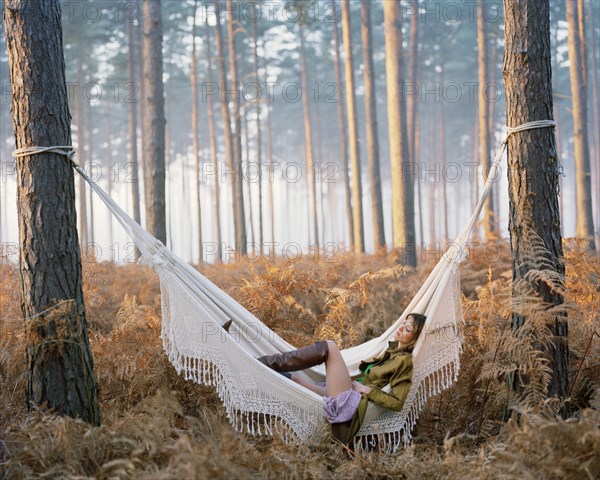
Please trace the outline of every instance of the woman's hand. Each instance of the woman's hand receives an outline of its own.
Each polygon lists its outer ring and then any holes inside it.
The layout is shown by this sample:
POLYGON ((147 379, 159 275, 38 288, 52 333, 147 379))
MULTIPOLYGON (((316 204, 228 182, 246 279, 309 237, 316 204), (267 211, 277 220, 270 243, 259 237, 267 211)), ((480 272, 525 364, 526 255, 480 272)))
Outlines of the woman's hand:
POLYGON ((362 393, 367 394, 369 393, 371 389, 357 381, 353 381, 352 384, 352 389, 362 394, 362 393))

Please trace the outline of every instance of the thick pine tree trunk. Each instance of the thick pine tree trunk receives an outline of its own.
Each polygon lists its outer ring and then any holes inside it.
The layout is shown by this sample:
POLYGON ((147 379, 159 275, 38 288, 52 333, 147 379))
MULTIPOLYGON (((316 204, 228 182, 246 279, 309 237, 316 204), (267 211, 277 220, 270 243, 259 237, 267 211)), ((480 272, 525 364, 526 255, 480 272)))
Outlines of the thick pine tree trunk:
POLYGON ((364 237, 364 230, 362 206, 362 189, 358 127, 357 118, 355 92, 354 71, 352 49, 353 45, 352 40, 350 9, 349 2, 341 2, 343 43, 345 57, 346 98, 348 113, 347 112, 350 153, 350 159, 352 175, 352 204, 354 235, 354 253, 359 254, 365 252, 364 237))
MULTIPOLYGON (((240 30, 233 17, 227 22, 228 40, 229 70, 231 78, 232 90, 236 92, 235 98, 233 102, 233 118, 234 130, 232 134, 233 143, 234 163, 237 181, 233 183, 236 189, 234 193, 237 205, 237 214, 235 221, 236 251, 237 249, 241 255, 246 255, 247 251, 247 239, 243 190, 242 163, 241 128, 241 116, 240 112, 241 102, 241 98, 240 87, 238 78, 237 57, 236 41, 235 34, 240 30)), ((232 0, 226 0, 226 7, 228 12, 236 12, 232 0)))
POLYGON ((203 246, 202 223, 201 186, 200 179, 201 171, 199 133, 199 129, 198 122, 199 118, 198 105, 198 89, 197 66, 197 51, 196 47, 197 31, 197 24, 196 20, 198 5, 198 1, 195 0, 193 11, 192 43, 191 66, 191 75, 190 75, 192 95, 192 126, 193 148, 195 167, 195 195, 197 214, 198 256, 199 263, 203 263, 203 246))
POLYGON ((162 23, 161 0, 148 0, 143 3, 144 31, 143 47, 144 57, 144 96, 145 110, 143 120, 144 140, 144 155, 147 168, 145 168, 146 208, 146 230, 166 245, 165 176, 165 113, 163 83, 162 45, 162 23))
MULTIPOLYGON (((513 281, 523 279, 531 267, 523 241, 527 228, 531 227, 533 231, 544 243, 549 263, 553 265, 557 274, 564 277, 564 269, 558 198, 557 194, 558 180, 556 147, 553 128, 541 128, 511 135, 508 142, 508 160, 510 215, 509 225, 511 248, 513 255, 513 281)), ((548 0, 505 0, 505 49, 503 70, 506 87, 507 122, 510 127, 537 120, 551 120, 553 116, 549 14, 548 0)), ((552 375, 548 393, 565 399, 568 393, 568 356, 566 314, 556 318, 549 327, 554 337, 548 351, 552 375)), ((563 296, 558 292, 550 289, 545 282, 530 285, 537 290, 541 298, 550 305, 559 306, 563 303, 563 296)), ((513 328, 518 328, 527 319, 513 313, 513 328)))
POLYGON ((314 244, 318 244, 319 240, 317 195, 315 173, 314 150, 312 127, 310 110, 308 78, 306 56, 306 50, 303 27, 301 25, 299 34, 300 38, 301 75, 302 89, 304 93, 302 99, 304 123, 305 145, 306 162, 308 187, 310 194, 310 210, 309 221, 312 215, 312 232, 314 244))
MULTIPOLYGON (((222 244, 220 214, 220 174, 221 170, 219 166, 217 150, 217 143, 215 127, 214 112, 214 96, 210 95, 206 102, 207 106, 208 125, 211 156, 211 160, 213 165, 214 174, 213 195, 213 211, 215 227, 215 240, 217 244, 217 262, 221 262, 223 257, 222 254, 222 244)), ((212 66, 211 43, 209 27, 207 23, 206 28, 207 69, 207 75, 208 85, 213 85, 212 66)))
POLYGON ((578 11, 576 1, 566 1, 566 11, 568 27, 568 44, 570 68, 570 76, 574 135, 574 152, 576 171, 576 196, 577 212, 576 235, 583 243, 585 247, 595 251, 595 244, 593 222, 591 185, 591 174, 587 125, 587 94, 582 73, 584 60, 581 56, 578 11))
POLYGON ((375 75, 373 62, 371 24, 371 0, 361 0, 361 33, 363 49, 366 125, 367 150, 371 196, 371 205, 373 222, 374 252, 386 246, 385 245, 382 191, 381 186, 377 116, 375 89, 375 75))
POLYGON ((338 16, 334 15, 333 29, 334 47, 334 61, 335 65, 336 81, 338 88, 338 99, 337 103, 338 117, 338 121, 340 132, 340 150, 341 162, 342 180, 344 184, 345 198, 346 217, 349 236, 349 246, 350 250, 354 251, 354 231, 352 211, 352 195, 349 176, 348 151, 348 144, 346 124, 346 117, 344 103, 344 98, 345 94, 342 74, 340 54, 340 44, 338 22, 338 16))
POLYGON ((392 1, 385 1, 384 6, 385 40, 386 50, 386 68, 388 104, 388 122, 390 146, 390 156, 392 187, 392 221, 394 248, 403 250, 403 261, 408 265, 416 267, 415 236, 414 193, 414 179, 410 173, 410 161, 406 120, 406 106, 403 98, 402 87, 405 76, 404 72, 401 21, 402 13, 400 2, 392 1))
MULTIPOLYGON (((28 375, 27 388, 27 404, 29 408, 44 405, 58 413, 80 418, 95 425, 99 425, 98 388, 93 368, 93 360, 88 338, 86 315, 82 287, 81 263, 76 224, 74 177, 72 167, 64 156, 47 153, 17 158, 17 199, 20 246, 20 269, 22 285, 22 310, 26 319, 28 375)), ((65 79, 60 6, 58 0, 39 0, 35 2, 11 0, 4 3, 4 22, 12 88, 12 111, 16 147, 64 145, 71 145, 70 117, 65 79)))
MULTIPOLYGON (((490 153, 489 117, 490 113, 490 104, 486 93, 489 81, 488 74, 488 63, 485 12, 485 0, 479 0, 477 4, 477 40, 478 50, 479 114, 479 158, 482 169, 484 182, 487 178, 487 174, 491 164, 490 153)), ((493 214, 494 206, 493 192, 490 192, 483 206, 483 223, 486 241, 490 241, 494 239, 495 235, 493 214)))

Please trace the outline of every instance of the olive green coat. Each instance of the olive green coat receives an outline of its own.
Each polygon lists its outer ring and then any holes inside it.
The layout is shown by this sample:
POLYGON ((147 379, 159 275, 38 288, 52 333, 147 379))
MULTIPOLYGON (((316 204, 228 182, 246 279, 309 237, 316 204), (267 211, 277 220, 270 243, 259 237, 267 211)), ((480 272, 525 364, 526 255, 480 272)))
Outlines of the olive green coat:
POLYGON ((363 373, 369 364, 374 363, 369 371, 362 379, 362 384, 370 388, 370 393, 362 395, 362 399, 350 425, 347 442, 358 432, 364 420, 369 400, 382 407, 395 411, 401 411, 411 385, 413 368, 411 353, 397 347, 397 342, 390 342, 390 346, 381 356, 360 364, 359 368, 363 373), (382 390, 388 383, 392 389, 388 393, 382 390))

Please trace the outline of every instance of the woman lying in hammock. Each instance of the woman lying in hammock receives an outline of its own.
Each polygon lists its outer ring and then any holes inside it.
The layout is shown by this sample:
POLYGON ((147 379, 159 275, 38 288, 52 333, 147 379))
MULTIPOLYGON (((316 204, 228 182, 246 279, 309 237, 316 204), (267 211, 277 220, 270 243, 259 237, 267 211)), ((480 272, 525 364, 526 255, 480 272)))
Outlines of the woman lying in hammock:
POLYGON ((369 400, 389 410, 401 411, 411 384, 413 366, 411 353, 422 330, 426 319, 424 315, 413 313, 408 315, 400 325, 395 335, 396 341, 389 342, 389 347, 381 356, 362 362, 359 367, 363 375, 355 381, 352 380, 342 356, 335 342, 331 341, 320 341, 306 347, 294 351, 260 357, 259 361, 296 382, 324 397, 324 410, 328 420, 332 425, 333 436, 343 443, 348 443, 358 431, 364 419, 369 400), (304 376, 287 373, 302 370, 322 363, 326 363, 326 382, 315 384, 304 376), (382 390, 388 383, 391 388, 389 394, 382 390))

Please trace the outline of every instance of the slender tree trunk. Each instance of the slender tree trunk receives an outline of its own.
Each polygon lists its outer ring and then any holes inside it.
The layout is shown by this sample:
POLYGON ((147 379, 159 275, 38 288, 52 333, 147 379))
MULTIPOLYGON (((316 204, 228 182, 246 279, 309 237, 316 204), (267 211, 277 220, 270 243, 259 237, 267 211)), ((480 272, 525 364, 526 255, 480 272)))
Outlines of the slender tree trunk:
POLYGON ((162 23, 161 4, 160 0, 148 0, 143 3, 144 29, 144 40, 143 44, 144 58, 144 95, 145 109, 143 121, 144 137, 144 155, 147 166, 145 174, 145 186, 147 191, 146 218, 147 231, 166 245, 165 178, 165 125, 162 52, 162 23))
MULTIPOLYGON (((130 101, 128 108, 129 157, 130 166, 134 173, 131 179, 131 193, 134 221, 141 225, 140 203, 139 180, 138 147, 137 143, 138 139, 137 132, 138 125, 137 110, 137 104, 142 102, 139 101, 140 95, 139 88, 139 84, 136 80, 137 71, 136 38, 133 23, 129 21, 128 26, 128 77, 129 87, 134 88, 138 87, 136 94, 137 101, 130 101)), ((135 253, 135 259, 139 259, 139 251, 136 246, 135 253)))
POLYGON ((366 125, 367 149, 371 198, 371 205, 373 221, 374 251, 376 252, 385 246, 385 241, 382 192, 381 187, 379 151, 375 89, 375 75, 373 62, 371 24, 371 0, 361 0, 361 32, 363 48, 366 125))
POLYGON ((364 237, 364 229, 362 207, 362 189, 358 127, 357 118, 355 94, 354 71, 352 49, 352 38, 350 14, 350 9, 349 2, 341 2, 343 43, 345 55, 346 99, 348 111, 348 126, 350 153, 350 157, 352 172, 352 204, 354 235, 354 253, 360 254, 365 252, 364 237))
MULTIPOLYGON (((237 222, 239 216, 238 209, 237 184, 242 179, 236 176, 236 162, 231 124, 230 112, 227 99, 228 84, 225 69, 225 57, 220 19, 220 3, 216 0, 214 2, 216 23, 215 28, 215 37, 219 90, 221 102, 221 111, 223 122, 225 148, 226 152, 227 172, 229 176, 233 175, 234 179, 231 183, 232 206, 234 221, 234 232, 235 242, 238 243, 238 238, 239 228, 237 222)), ((235 248, 241 248, 237 244, 235 248)))
MULTIPOLYGON (((21 157, 16 160, 17 178, 17 209, 20 243, 20 268, 22 291, 22 310, 26 321, 25 332, 28 372, 26 398, 28 408, 43 407, 99 426, 98 386, 93 368, 93 358, 89 343, 82 285, 81 259, 76 227, 75 190, 72 166, 64 156, 52 153, 21 157)), ((4 3, 4 25, 12 90, 12 113, 16 148, 38 146, 71 145, 70 115, 68 104, 63 51, 60 2, 53 0, 32 1, 12 0, 4 3)))
MULTIPOLYGON (((473 211, 479 200, 479 176, 478 172, 479 158, 479 120, 476 116, 473 134, 473 152, 474 172, 472 180, 472 185, 471 210, 473 211)), ((477 243, 480 239, 480 227, 478 223, 476 223, 473 229, 472 238, 477 243)))
MULTIPOLYGON (((141 152, 141 163, 142 175, 138 175, 138 179, 143 180, 143 191, 142 191, 144 202, 144 215, 145 217, 146 207, 149 203, 148 196, 149 188, 146 184, 146 171, 151 168, 149 161, 145 156, 144 148, 145 142, 144 122, 146 106, 145 105, 146 101, 144 75, 145 64, 143 50, 144 52, 144 25, 143 4, 143 0, 139 0, 138 12, 143 12, 138 17, 139 24, 137 34, 138 66, 138 70, 137 74, 139 91, 138 111, 139 125, 139 152, 141 152)), ((140 218, 140 226, 141 224, 141 216, 140 218)), ((144 224, 147 224, 145 219, 144 224)))
MULTIPOLYGON (((81 30, 82 25, 78 24, 77 30, 79 49, 78 56, 77 79, 79 87, 75 100, 77 131, 77 143, 78 147, 77 156, 78 163, 81 165, 86 165, 86 155, 85 150, 86 142, 84 122, 84 102, 83 89, 85 81, 85 77, 83 72, 84 60, 84 46, 83 34, 81 30)), ((79 231, 81 247, 85 253, 89 242, 88 236, 87 215, 87 189, 85 179, 80 176, 78 182, 78 194, 79 231)))
POLYGON ((419 231, 419 237, 421 245, 425 246, 423 212, 423 207, 421 187, 421 162, 421 124, 420 116, 417 116, 415 125, 416 133, 414 145, 414 153, 413 160, 418 167, 414 170, 417 172, 415 176, 415 181, 417 188, 419 231))
MULTIPOLYGON (((408 70, 409 90, 416 91, 417 76, 418 54, 419 28, 418 27, 419 22, 418 9, 418 0, 411 0, 410 44, 409 45, 409 66, 408 70)), ((416 118, 418 110, 417 92, 407 96, 408 127, 409 143, 409 149, 411 156, 411 161, 415 163, 415 156, 416 118)))
POLYGON ((338 88, 338 100, 337 104, 338 116, 338 123, 340 131, 340 150, 341 162, 342 180, 344 184, 345 197, 346 215, 349 237, 349 246, 350 250, 354 251, 354 231, 352 211, 352 195, 349 176, 348 151, 348 144, 346 124, 346 117, 344 104, 344 99, 345 93, 341 68, 339 31, 337 19, 337 15, 334 15, 333 31, 334 43, 334 50, 335 54, 334 59, 336 77, 336 81, 338 88))
POLYGON ((202 223, 201 186, 200 178, 201 170, 199 133, 198 90, 197 65, 197 51, 196 47, 197 31, 197 24, 196 20, 198 5, 198 1, 194 0, 193 19, 191 69, 191 73, 190 77, 191 81, 192 99, 192 130, 194 159, 195 163, 196 197, 197 219, 198 223, 197 227, 198 243, 198 255, 199 263, 203 263, 203 246, 202 223))
MULTIPOLYGON (((240 255, 246 255, 247 251, 247 238, 245 222, 245 214, 243 192, 243 186, 241 144, 241 121, 240 108, 241 104, 240 91, 240 87, 238 79, 237 59, 236 42, 235 35, 238 29, 233 19, 227 22, 228 40, 229 66, 231 78, 232 88, 235 93, 235 98, 233 104, 233 118, 234 130, 232 136, 233 142, 234 164, 237 181, 233 183, 236 188, 234 193, 237 205, 237 216, 235 219, 236 249, 239 249, 240 255)), ((228 12, 234 12, 233 0, 226 0, 226 7, 228 12)))
MULTIPOLYGON (((418 151, 419 147, 417 138, 419 126, 417 117, 418 113, 418 97, 416 92, 408 96, 407 101, 408 128, 410 160, 414 167, 415 175, 414 179, 416 184, 419 215, 418 219, 419 223, 420 242, 425 245, 423 233, 423 217, 421 208, 422 204, 420 179, 419 170, 419 155, 418 151)), ((419 18, 418 13, 419 9, 418 0, 411 0, 411 7, 409 69, 408 73, 409 77, 409 87, 412 87, 412 91, 417 91, 417 85, 419 74, 419 50, 418 46, 419 38, 419 18)))
MULTIPOLYGON (((594 11, 590 0, 589 10, 590 9, 589 19, 590 25, 591 65, 592 94, 593 116, 594 121, 592 130, 594 134, 592 135, 591 144, 593 146, 591 158, 595 160, 596 173, 594 184, 599 186, 600 182, 600 100, 599 96, 600 92, 600 88, 598 80, 599 69, 597 57, 597 47, 600 40, 597 36, 596 31, 594 11)), ((596 217, 595 217, 597 253, 600 253, 600 215, 600 188, 595 188, 596 198, 596 217)))
MULTIPOLYGON (((479 143, 480 163, 482 167, 484 181, 486 181, 491 162, 490 157, 489 115, 490 105, 487 95, 487 89, 489 81, 488 74, 488 63, 485 12, 485 0, 479 0, 477 4, 477 32, 479 84, 479 143)), ((490 192, 483 206, 483 223, 486 241, 490 241, 494 239, 495 234, 493 213, 494 209, 494 201, 492 192, 490 192)))
MULTIPOLYGON (((259 251, 262 256, 263 251, 264 239, 263 201, 262 158, 262 148, 261 113, 261 101, 256 101, 256 114, 257 144, 256 150, 257 154, 258 180, 258 207, 259 239, 259 251)), ((258 60, 258 44, 257 21, 253 21, 252 24, 253 48, 253 57, 254 75, 256 83, 260 85, 259 67, 258 60)), ((255 3, 255 8, 259 8, 257 3, 255 3)))
MULTIPOLYGON (((428 199, 429 233, 429 244, 431 249, 435 248, 437 240, 436 227, 436 190, 434 181, 428 181, 427 186, 428 199)), ((428 160, 429 170, 435 171, 435 164, 436 160, 435 149, 435 142, 430 144, 428 150, 428 160)), ((433 112, 433 106, 429 110, 429 120, 428 124, 430 132, 435 132, 435 115, 433 112)))
MULTIPOLYGON (((209 133, 211 156, 214 172, 213 197, 213 206, 215 229, 215 238, 217 245, 217 262, 221 263, 223 258, 220 213, 220 173, 221 171, 218 160, 217 144, 214 115, 214 96, 210 94, 206 100, 207 106, 208 125, 209 133)), ((210 30, 208 24, 206 26, 206 37, 208 85, 213 85, 211 45, 210 30)))
MULTIPOLYGON (((169 168, 172 173, 173 164, 171 156, 172 151, 171 146, 171 122, 165 123, 165 182, 169 179, 175 179, 169 175, 169 168)), ((182 256, 190 262, 193 261, 191 250, 192 250, 192 241, 186 241, 190 238, 191 232, 186 234, 186 228, 190 224, 187 222, 180 222, 181 230, 177 236, 182 240, 182 256), (183 249, 184 245, 189 246, 189 252, 185 253, 183 249)), ((173 246, 173 218, 171 214, 174 198, 172 184, 169 184, 168 198, 165 199, 168 200, 167 207, 168 220, 167 227, 167 239, 170 245, 173 246)), ((187 163, 184 159, 181 164, 181 182, 180 189, 184 205, 189 205, 187 197, 187 192, 185 179, 187 163)), ((171 118, 171 105, 172 97, 171 93, 172 81, 168 81, 165 86, 166 90, 165 105, 165 118, 171 118)), ((166 75, 170 80, 172 77, 171 64, 166 75)))
MULTIPOLYGON (((94 159, 94 146, 93 142, 94 134, 94 124, 92 120, 92 109, 90 105, 87 111, 87 124, 84 128, 89 134, 87 138, 88 144, 88 161, 92 169, 94 159)), ((94 193, 90 187, 88 190, 89 194, 89 220, 88 231, 90 244, 94 247, 95 242, 94 219, 94 201, 93 195, 94 193)), ((95 252, 95 247, 93 251, 95 252)))
MULTIPOLYGON (((557 155, 558 155, 559 163, 562 157, 562 127, 560 111, 560 105, 553 99, 554 109, 554 113, 556 124, 555 130, 556 134, 557 155)), ((561 236, 564 236, 564 193, 563 189, 562 172, 559 176, 559 209, 561 228, 561 236)), ((556 24, 555 31, 555 40, 554 44, 555 58, 555 64, 552 71, 558 71, 559 67, 558 42, 558 36, 559 28, 556 24)))
MULTIPOLYGON (((500 181, 495 181, 493 185, 493 214, 491 218, 493 225, 493 230, 497 236, 500 236, 500 220, 501 216, 500 203, 500 181)), ((492 46, 488 64, 489 69, 488 74, 488 80, 492 86, 497 84, 497 55, 498 51, 496 39, 497 39, 497 34, 495 30, 488 35, 489 39, 493 39, 494 45, 492 46)), ((488 130, 488 134, 490 141, 490 145, 493 149, 494 141, 495 103, 494 101, 489 101, 488 130)))
MULTIPOLYGON (((253 254, 256 254, 256 239, 254 226, 253 213, 252 191, 249 173, 248 175, 248 184, 247 188, 248 202, 248 214, 250 229, 250 233, 252 241, 252 250, 253 254)), ((244 147, 246 159, 247 172, 250 172, 251 159, 250 150, 248 112, 246 108, 243 115, 244 117, 244 147)))
POLYGON ((404 249, 405 264, 416 266, 415 240, 414 189, 414 181, 410 171, 410 162, 406 121, 406 106, 403 100, 402 87, 404 80, 404 72, 401 23, 402 14, 400 2, 386 1, 384 5, 385 38, 386 50, 386 64, 388 115, 388 124, 390 144, 390 156, 392 187, 392 219, 394 247, 404 249))
POLYGON ((578 27, 579 36, 580 54, 582 61, 581 65, 582 67, 581 74, 582 72, 582 84, 587 93, 588 76, 587 59, 587 55, 585 25, 585 13, 584 4, 583 0, 577 0, 577 5, 578 27))
MULTIPOLYGON (((513 281, 524 279, 533 266, 523 240, 529 228, 543 241, 547 254, 546 265, 552 265, 559 276, 564 277, 564 267, 557 192, 558 182, 556 148, 553 129, 545 128, 517 133, 510 137, 508 143, 508 162, 510 213, 509 229, 513 256, 513 281)), ((551 72, 551 56, 548 0, 505 0, 505 52, 503 69, 506 88, 507 125, 515 126, 536 120, 553 119, 551 72)), ((554 337, 547 351, 552 373, 548 392, 550 396, 567 397, 569 360, 566 313, 555 315, 553 322, 548 325, 554 337)), ((556 307, 563 303, 562 293, 549 288, 547 281, 530 284, 545 302, 556 307)), ((515 313, 513 317, 513 328, 519 328, 527 319, 515 313)))
POLYGON ((591 187, 591 174, 587 126, 587 93, 583 82, 582 73, 584 61, 581 57, 581 53, 577 4, 573 1, 567 1, 566 8, 568 31, 568 43, 570 67, 571 94, 573 103, 574 153, 576 169, 577 220, 576 229, 576 234, 586 248, 595 251, 591 187))
MULTIPOLYGON (((112 134, 111 121, 108 110, 107 108, 104 112, 105 120, 105 129, 107 145, 107 157, 109 172, 112 170, 113 164, 113 155, 112 134)), ((109 214, 108 224, 109 244, 112 248, 113 242, 113 218, 112 214, 109 214)), ((106 175, 107 183, 107 192, 108 196, 112 198, 112 187, 113 179, 111 174, 106 175)))
MULTIPOLYGON (((315 109, 312 117, 315 125, 315 136, 316 156, 314 164, 315 164, 315 179, 317 186, 317 195, 321 219, 322 228, 319 229, 321 237, 321 239, 316 239, 320 246, 325 244, 325 214, 324 205, 325 201, 323 195, 322 162, 323 158, 322 145, 322 132, 321 115, 319 107, 320 98, 315 101, 315 109)), ((319 81, 318 70, 313 64, 313 76, 316 81, 319 81)), ((318 219, 317 220, 317 224, 319 224, 318 219)))
MULTIPOLYGON (((270 213, 271 241, 271 247, 274 257, 275 239, 275 213, 273 185, 274 179, 270 173, 268 181, 269 188, 268 189, 268 197, 270 213)), ((273 172, 273 151, 272 136, 271 113, 271 107, 267 105, 267 158, 269 166, 269 172, 273 172)))
POLYGON ((312 233, 315 244, 318 244, 319 238, 317 206, 317 199, 315 173, 314 151, 312 127, 310 111, 308 79, 306 57, 306 50, 303 27, 300 27, 300 41, 301 49, 300 53, 301 59, 301 78, 303 93, 302 98, 304 122, 306 165, 308 173, 307 179, 310 196, 310 209, 312 216, 312 233))
MULTIPOLYGON (((444 175, 446 167, 446 131, 444 105, 444 101, 442 97, 438 103, 439 111, 438 110, 439 119, 439 139, 440 151, 438 156, 440 163, 442 194, 441 205, 442 203, 442 219, 441 217, 443 241, 445 245, 449 241, 448 227, 448 211, 447 204, 448 200, 447 195, 447 180, 444 175)), ((440 85, 444 85, 443 73, 445 68, 442 63, 440 74, 440 85)))

